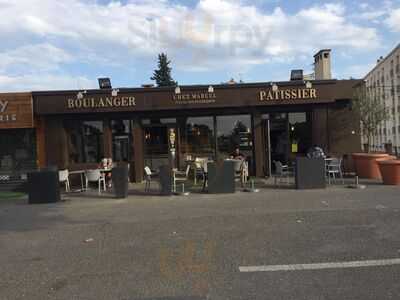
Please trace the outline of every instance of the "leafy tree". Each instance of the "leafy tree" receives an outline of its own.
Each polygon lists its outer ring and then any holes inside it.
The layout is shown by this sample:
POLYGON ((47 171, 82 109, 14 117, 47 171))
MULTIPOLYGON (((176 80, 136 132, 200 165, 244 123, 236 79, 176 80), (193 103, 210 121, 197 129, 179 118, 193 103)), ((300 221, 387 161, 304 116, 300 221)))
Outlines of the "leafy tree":
POLYGON ((153 75, 150 79, 156 81, 157 86, 161 87, 168 86, 176 86, 177 82, 172 79, 171 72, 172 68, 169 66, 171 62, 169 61, 167 55, 164 53, 162 53, 158 55, 158 69, 154 71, 153 75))
POLYGON ((367 140, 367 151, 369 151, 372 137, 377 131, 380 124, 388 119, 390 116, 388 108, 385 105, 383 95, 384 91, 380 88, 367 87, 365 85, 357 87, 354 94, 353 107, 359 118, 361 123, 361 128, 363 135, 367 140))

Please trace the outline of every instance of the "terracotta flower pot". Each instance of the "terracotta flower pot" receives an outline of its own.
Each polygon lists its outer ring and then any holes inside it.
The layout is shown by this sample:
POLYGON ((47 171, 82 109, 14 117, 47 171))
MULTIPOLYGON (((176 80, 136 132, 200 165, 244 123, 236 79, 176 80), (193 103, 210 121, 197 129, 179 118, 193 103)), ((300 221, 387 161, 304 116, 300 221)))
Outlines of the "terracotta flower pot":
POLYGON ((383 183, 386 185, 400 185, 400 160, 385 160, 381 161, 377 161, 383 178, 383 183))
POLYGON ((382 177, 378 164, 378 161, 382 161, 386 160, 393 159, 393 157, 387 154, 367 153, 353 153, 352 155, 357 175, 361 178, 374 179, 380 180, 382 177))

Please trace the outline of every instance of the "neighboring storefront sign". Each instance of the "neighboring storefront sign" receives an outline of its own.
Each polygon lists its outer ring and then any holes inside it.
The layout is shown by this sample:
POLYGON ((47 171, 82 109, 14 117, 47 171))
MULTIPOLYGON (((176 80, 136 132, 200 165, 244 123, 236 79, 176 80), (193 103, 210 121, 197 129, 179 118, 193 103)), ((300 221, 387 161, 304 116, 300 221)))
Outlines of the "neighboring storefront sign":
POLYGON ((259 97, 260 101, 270 101, 293 100, 302 100, 313 99, 311 100, 317 99, 317 90, 312 88, 310 89, 281 89, 276 91, 270 90, 263 90, 259 92, 259 97))
POLYGON ((31 94, 27 93, 16 93, 14 94, 8 93, 6 94, 0 94, 0 129, 23 128, 30 128, 34 127, 33 120, 33 115, 32 98, 31 94))

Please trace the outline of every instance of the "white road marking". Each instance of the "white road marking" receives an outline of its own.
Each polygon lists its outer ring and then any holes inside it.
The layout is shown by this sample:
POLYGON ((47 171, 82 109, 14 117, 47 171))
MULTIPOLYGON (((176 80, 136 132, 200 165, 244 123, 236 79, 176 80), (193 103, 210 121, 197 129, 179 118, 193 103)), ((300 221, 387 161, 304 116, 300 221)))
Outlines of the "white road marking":
POLYGON ((400 265, 400 257, 395 259, 368 260, 362 261, 334 262, 328 263, 297 264, 285 265, 277 265, 255 266, 240 266, 239 269, 240 272, 265 272, 288 271, 298 271, 311 270, 334 269, 357 268, 366 267, 387 266, 396 265, 400 265))

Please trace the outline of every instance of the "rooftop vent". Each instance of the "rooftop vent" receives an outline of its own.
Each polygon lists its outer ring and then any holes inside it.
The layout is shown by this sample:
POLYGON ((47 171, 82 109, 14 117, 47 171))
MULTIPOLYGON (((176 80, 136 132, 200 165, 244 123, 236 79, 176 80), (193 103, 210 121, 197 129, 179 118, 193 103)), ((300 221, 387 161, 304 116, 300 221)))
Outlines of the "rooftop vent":
POLYGON ((111 89, 112 87, 110 78, 98 78, 99 88, 102 89, 111 89))
POLYGON ((291 71, 291 75, 290 80, 292 81, 299 80, 303 80, 303 70, 299 69, 295 70, 293 70, 291 71))
POLYGON ((153 88, 154 86, 154 84, 142 84, 141 87, 144 88, 153 88))

